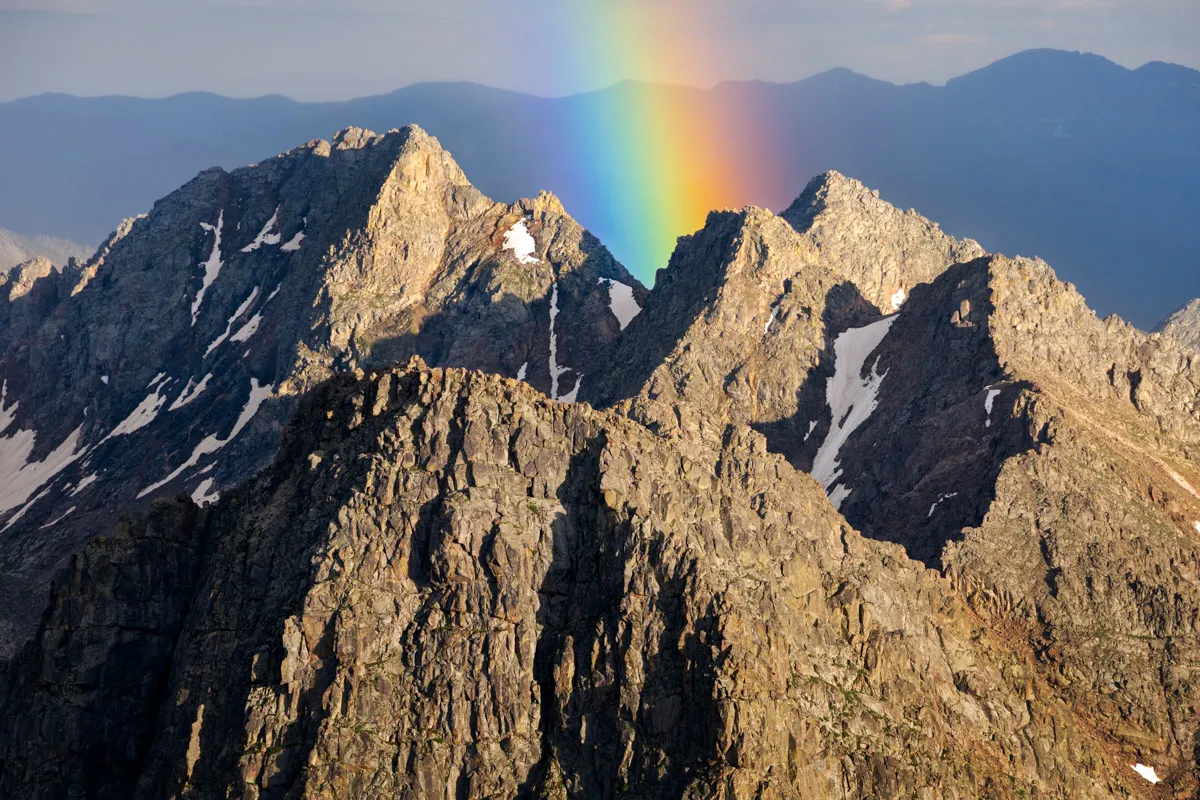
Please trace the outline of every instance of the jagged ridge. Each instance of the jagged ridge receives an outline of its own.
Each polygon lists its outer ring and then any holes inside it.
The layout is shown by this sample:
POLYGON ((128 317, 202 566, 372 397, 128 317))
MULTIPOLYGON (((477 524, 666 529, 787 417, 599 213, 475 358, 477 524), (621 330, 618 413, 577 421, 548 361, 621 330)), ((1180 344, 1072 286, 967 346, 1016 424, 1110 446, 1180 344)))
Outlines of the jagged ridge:
MULTIPOLYGON (((165 704, 167 747, 140 780, 217 792, 238 782, 345 795, 405 781, 481 794, 606 792, 623 787, 646 793, 851 793, 904 796, 935 785, 944 796, 1121 796, 1151 788, 1128 767, 1149 762, 1180 797, 1196 789, 1197 650, 1200 475, 1195 456, 1199 379, 1193 351, 1170 334, 1144 335, 1117 318, 1101 320, 1043 262, 982 256, 976 244, 951 240, 925 219, 889 207, 858 183, 832 173, 817 179, 783 219, 760 209, 715 213, 697 235, 685 237, 641 313, 588 368, 579 395, 628 418, 549 404, 528 411, 499 379, 411 368, 377 380, 408 382, 397 437, 371 427, 379 397, 394 391, 363 383, 315 403, 272 473, 219 505, 214 530, 229 538, 207 554, 199 597, 239 597, 236 607, 206 607, 185 645, 177 713, 165 704), (492 676, 487 655, 526 639, 476 624, 510 608, 507 592, 541 630, 531 652, 492 676), (658 676, 685 676, 683 684, 647 682, 611 653, 647 653, 627 637, 648 627, 675 644, 658 676), (895 543, 949 579, 922 572, 893 546, 860 542, 810 481, 761 452, 766 447, 820 476, 835 505, 868 537, 895 543), (814 705, 792 706, 782 664, 799 676, 846 668, 814 705), (369 709, 356 704, 357 678, 342 665, 381 670, 390 693, 369 709), (478 723, 455 711, 503 694, 493 727, 515 735, 478 738, 478 723), (845 723, 845 692, 868 694, 876 727, 845 723), (858 618, 845 649, 802 638, 858 618), (874 629, 840 591, 862 587, 871 615, 896 614, 874 629), (468 691, 428 670, 447 660, 478 679, 468 691), (358 780, 336 765, 351 751, 357 764, 392 763, 358 780), (788 569, 803 561, 813 568, 796 601, 788 569), (239 631, 218 649, 198 632, 239 631), (534 511, 553 495, 557 527, 534 511), (246 588, 281 569, 267 595, 246 588), (535 552, 536 570, 503 570, 535 552), (266 664, 265 673, 229 670, 228 664, 266 664), (888 665, 867 690, 872 658, 888 665), (766 533, 753 518, 787 520, 766 533), (943 651, 951 672, 928 671, 943 651), (356 661, 363 646, 379 661, 356 661)), ((353 312, 340 319, 388 329, 432 315, 396 306, 375 318, 348 285, 372 271, 370 260, 339 262, 338 296, 353 312)), ((418 333, 394 346, 353 349, 351 332, 341 361, 297 373, 297 392, 374 354, 445 346, 418 333)), ((494 296, 495 274, 543 275, 516 251, 470 279, 494 296)), ((599 291, 585 301, 603 312, 580 331, 619 327, 599 291)), ((516 229, 505 216, 485 226, 491 253, 516 229)), ((528 226, 558 207, 547 197, 521 205, 528 226)), ((562 272, 538 285, 554 299, 570 285, 562 272)), ((472 236, 444 264, 475 263, 472 236)), ((62 646, 44 634, 32 664, 62 646)), ((13 697, 33 691, 29 672, 19 673, 13 697)), ((554 386, 549 362, 535 388, 554 386)), ((104 642, 83 663, 103 662, 104 642)), ((146 715, 131 722, 146 737, 146 715)))
MULTIPOLYGON (((88 537, 112 524, 116 512, 180 489, 207 501, 269 464, 297 398, 337 371, 421 355, 431 363, 462 366, 521 376, 543 391, 572 397, 581 375, 593 371, 622 324, 610 307, 616 281, 638 302, 646 291, 548 195, 511 205, 492 202, 474 189, 447 151, 417 127, 381 135, 353 128, 232 174, 210 169, 156 204, 148 216, 126 222, 90 261, 57 274, 43 269, 7 303, 0 302, 1 368, 10 427, 0 437, 2 479, 15 489, 1 494, 0 608, 18 609, 30 623, 40 610, 30 609, 56 565, 88 537), (518 254, 508 235, 519 228, 529 245, 518 254)), ((8 614, 0 613, 0 653, 4 642, 8 614)))
POLYGON ((40 636, 0 680, 7 707, 18 698, 35 713, 6 716, 0 727, 0 789, 33 798, 56 796, 65 786, 93 785, 123 796, 277 794, 328 797, 410 793, 446 797, 687 796, 831 797, 854 796, 1125 797, 1139 779, 1110 754, 1031 665, 1029 651, 991 633, 940 579, 908 562, 896 547, 868 542, 844 525, 812 480, 765 451, 763 438, 742 428, 718 446, 692 437, 666 442, 627 420, 578 405, 554 404, 521 383, 476 373, 430 370, 415 362, 405 369, 336 378, 305 402, 272 469, 201 514, 186 500, 171 501, 91 546, 61 578, 40 636), (132 561, 143 564, 138 586, 159 601, 151 606, 87 575, 128 574, 132 561), (121 654, 136 655, 161 695, 127 694, 121 654), (44 731, 93 732, 97 713, 105 717, 105 736, 67 737, 64 749, 48 747, 44 731))

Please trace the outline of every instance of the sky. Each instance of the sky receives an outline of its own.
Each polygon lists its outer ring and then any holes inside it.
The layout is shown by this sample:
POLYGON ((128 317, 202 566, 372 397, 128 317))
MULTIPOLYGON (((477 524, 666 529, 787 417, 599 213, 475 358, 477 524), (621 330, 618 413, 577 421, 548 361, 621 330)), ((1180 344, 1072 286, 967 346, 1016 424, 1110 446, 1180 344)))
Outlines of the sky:
POLYGON ((937 84, 1020 50, 1041 46, 1095 52, 1131 68, 1156 59, 1200 68, 1200 0, 391 0, 0 0, 0 101, 51 91, 85 95, 122 94, 151 97, 201 89, 242 98, 278 92, 300 100, 350 99, 430 80, 466 80, 553 97, 598 88, 629 79, 707 87, 725 80, 793 81, 839 65, 895 83, 927 81, 937 84), (664 53, 692 53, 690 58, 622 58, 605 36, 638 27, 638 41, 664 42, 664 53), (607 58, 579 58, 579 48, 594 48, 607 58))

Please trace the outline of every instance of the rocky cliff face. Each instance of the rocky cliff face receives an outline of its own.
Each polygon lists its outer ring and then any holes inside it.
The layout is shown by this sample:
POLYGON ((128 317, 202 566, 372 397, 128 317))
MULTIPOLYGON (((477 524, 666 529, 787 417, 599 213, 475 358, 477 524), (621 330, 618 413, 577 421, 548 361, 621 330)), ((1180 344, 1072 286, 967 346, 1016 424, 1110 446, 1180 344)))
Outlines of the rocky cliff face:
POLYGON ((704 230, 683 239, 648 299, 645 310, 617 343, 606 372, 585 378, 582 398, 602 407, 624 403, 635 418, 663 433, 685 427, 719 435, 728 423, 751 424, 766 434, 771 447, 799 463, 811 458, 830 425, 823 388, 832 371, 835 337, 845 329, 865 325, 901 308, 913 287, 932 279, 952 265, 983 254, 974 241, 956 241, 913 212, 900 212, 856 181, 832 172, 815 179, 782 218, 762 209, 712 214, 704 230))
POLYGON ((922 217, 913 210, 903 211, 880 199, 878 192, 870 190, 860 182, 835 172, 829 172, 813 180, 796 200, 782 215, 821 255, 841 276, 851 281, 865 298, 886 314, 900 309, 913 286, 933 280, 951 264, 962 263, 984 255, 982 247, 971 239, 957 240, 943 233, 936 223, 922 217))
POLYGON ((15 265, 0 274, 0 295, 11 302, 28 294, 38 280, 50 276, 54 271, 54 266, 47 258, 36 257, 15 265))
POLYGON ((581 376, 595 370, 625 321, 614 312, 635 313, 646 291, 548 195, 510 205, 491 202, 472 187, 448 153, 417 128, 378 136, 354 128, 233 174, 211 169, 157 204, 148 216, 126 222, 90 261, 58 273, 39 261, 20 268, 0 305, 2 399, 0 415, 0 608, 22 608, 38 595, 55 566, 84 540, 110 525, 117 512, 181 490, 206 503, 270 463, 298 397, 337 371, 421 355, 431 363, 470 367, 522 378, 554 397, 573 398, 581 376))
POLYGON ((1194 444, 1200 432, 1200 375, 1194 353, 1170 334, 1145 335, 1115 317, 1101 321, 1043 262, 980 256, 974 243, 956 243, 911 214, 875 207, 876 198, 853 182, 830 174, 809 188, 782 220, 762 210, 712 216, 706 229, 685 242, 614 353, 641 367, 585 382, 584 397, 619 410, 664 435, 719 438, 725 424, 749 425, 764 433, 769 447, 815 477, 850 524, 871 538, 900 543, 911 557, 943 571, 992 627, 1023 638, 1045 671, 1134 760, 1154 761, 1177 787, 1193 787, 1196 720, 1200 692, 1191 666, 1199 662, 1200 583, 1189 564, 1200 563, 1200 469, 1194 444), (886 308, 895 290, 898 309, 886 308), (819 209, 803 218, 796 209, 819 209))
POLYGON ((1172 336, 1195 349, 1200 348, 1200 299, 1193 299, 1170 316, 1159 325, 1155 330, 1172 336))
POLYGON ((92 256, 93 248, 64 239, 48 236, 29 237, 20 235, 8 230, 0 229, 0 283, 2 283, 4 274, 19 265, 34 259, 44 259, 61 268, 67 265, 71 259, 84 260, 92 256))
POLYGON ((782 217, 757 209, 716 213, 678 249, 648 295, 547 195, 506 207, 483 199, 429 137, 413 130, 378 138, 356 130, 236 174, 209 173, 120 230, 89 264, 59 273, 34 265, 0 312, 7 342, 0 426, 10 461, 8 573, 28 581, 83 539, 101 532, 61 573, 36 638, 0 675, 0 792, 32 797, 283 796, 1192 797, 1200 790, 1200 493, 1200 362, 1179 333, 1144 334, 1117 318, 1100 319, 1044 262, 987 255, 833 172, 819 178, 782 217), (178 270, 161 268, 154 246, 182 221, 200 231, 178 270), (122 364, 131 377, 81 386, 77 364, 122 364), (183 490, 111 530, 105 514, 183 490))
POLYGON ((685 436, 670 442, 619 416, 551 401, 521 383, 483 374, 427 369, 416 361, 407 368, 335 378, 305 402, 272 468, 202 513, 187 499, 165 502, 89 546, 60 577, 40 637, 2 674, 3 703, 38 709, 0 722, 0 788, 20 796, 205 797, 486 796, 1127 797, 1141 789, 1107 732, 1071 708, 1024 641, 992 630, 942 578, 909 561, 897 546, 870 542, 844 524, 815 481, 766 451, 761 435, 735 427, 720 445, 685 436), (130 690, 128 659, 142 666, 142 682, 130 690))
POLYGON ((914 557, 942 569, 981 616, 1029 642, 1051 681, 1135 760, 1156 765, 1184 795, 1194 786, 1194 749, 1200 689, 1191 667, 1200 659, 1195 629, 1200 618, 1200 584, 1190 565, 1200 562, 1200 500, 1195 445, 1200 378, 1193 352, 1167 336, 1146 336, 1117 319, 1098 320, 1071 286, 1058 282, 1044 263, 995 257, 953 267, 927 286, 918 287, 851 378, 877 377, 853 402, 866 404, 868 415, 819 454, 812 468, 849 522, 872 538, 898 542, 914 557))

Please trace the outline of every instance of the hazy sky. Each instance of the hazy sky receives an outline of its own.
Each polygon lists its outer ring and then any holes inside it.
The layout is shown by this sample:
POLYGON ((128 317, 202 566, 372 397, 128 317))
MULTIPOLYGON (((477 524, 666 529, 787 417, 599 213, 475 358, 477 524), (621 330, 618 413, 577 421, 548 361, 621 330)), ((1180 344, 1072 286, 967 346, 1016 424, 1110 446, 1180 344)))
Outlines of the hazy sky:
POLYGON ((0 0, 0 100, 50 91, 91 95, 115 93, 150 96, 202 89, 240 97, 280 92, 302 100, 339 99, 384 92, 418 81, 463 79, 541 94, 566 94, 632 78, 705 86, 727 79, 795 80, 837 65, 896 82, 942 81, 1024 48, 1049 47, 1097 52, 1129 67, 1160 59, 1200 68, 1200 0, 419 0, 0 0))

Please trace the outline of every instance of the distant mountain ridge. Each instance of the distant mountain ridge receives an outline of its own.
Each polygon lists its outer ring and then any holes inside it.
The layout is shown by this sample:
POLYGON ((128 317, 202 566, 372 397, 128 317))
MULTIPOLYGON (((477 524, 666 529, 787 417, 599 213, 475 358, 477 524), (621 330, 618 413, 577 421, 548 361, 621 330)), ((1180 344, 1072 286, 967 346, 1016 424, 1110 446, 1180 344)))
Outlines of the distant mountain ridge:
POLYGON ((24 236, 5 229, 0 229, 0 273, 6 272, 17 265, 35 258, 45 258, 57 267, 62 267, 72 258, 85 259, 94 252, 94 248, 61 238, 42 235, 31 237, 24 236))
MULTIPOLYGON (((587 153, 566 157, 562 151, 582 102, 607 102, 631 93, 692 98, 715 119, 734 120, 731 136, 759 148, 759 128, 787 146, 773 156, 769 177, 729 203, 783 209, 811 176, 832 169, 859 178, 900 208, 919 207, 954 236, 977 238, 989 251, 1045 257, 1103 314, 1117 312, 1147 330, 1179 304, 1179 298, 1200 295, 1200 279, 1190 267, 1200 256, 1200 229, 1191 217, 1200 197, 1200 71, 1155 61, 1132 71, 1096 55, 1039 50, 1020 53, 936 87, 928 84, 894 85, 838 68, 792 84, 726 83, 705 91, 625 83, 585 97, 542 98, 465 83, 419 84, 384 95, 330 103, 300 103, 277 95, 242 101, 197 92, 154 101, 123 97, 79 98, 49 94, 0 105, 0 223, 19 230, 45 230, 87 241, 100 241, 121 217, 139 213, 197 172, 215 164, 229 169, 270 157, 300 142, 352 124, 381 131, 415 121, 440 139, 487 195, 510 201, 551 189, 570 208, 587 209, 578 170, 587 153), (771 110, 770 119, 738 120, 747 104, 771 110)), ((600 220, 582 213, 580 221, 647 281, 658 264, 644 265, 600 220)))

